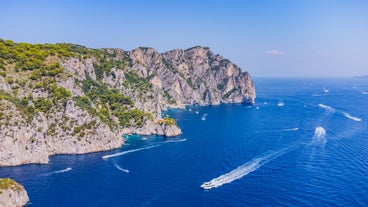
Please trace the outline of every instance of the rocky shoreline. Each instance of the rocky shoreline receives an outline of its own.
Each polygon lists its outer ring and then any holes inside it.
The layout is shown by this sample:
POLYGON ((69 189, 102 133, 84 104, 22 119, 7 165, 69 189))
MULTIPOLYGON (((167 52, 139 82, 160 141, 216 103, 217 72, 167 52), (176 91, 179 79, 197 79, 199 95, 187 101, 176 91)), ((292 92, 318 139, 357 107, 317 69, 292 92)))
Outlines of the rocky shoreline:
POLYGON ((13 180, 8 178, 0 178, 0 206, 5 207, 19 207, 24 206, 29 202, 29 198, 27 193, 23 186, 19 184, 13 180))
MULTIPOLYGON (((244 72, 230 61, 217 54, 213 54, 209 48, 197 46, 186 50, 176 49, 161 54, 154 49, 142 47, 129 51, 118 49, 92 49, 72 44, 39 44, 17 43, 0 38, 0 166, 14 166, 35 163, 45 164, 49 162, 49 156, 59 154, 80 154, 117 149, 124 144, 123 134, 151 135, 155 134, 170 137, 181 135, 181 130, 174 119, 162 116, 162 111, 172 108, 181 108, 192 105, 217 105, 223 103, 240 103, 253 104, 256 97, 254 85, 248 72, 244 72)), ((24 206, 29 200, 27 193, 23 187, 11 179, 0 179, 0 206, 24 206)))
POLYGON ((162 112, 170 107, 179 108, 195 104, 202 105, 217 105, 221 103, 241 103, 254 104, 255 90, 250 75, 228 60, 217 54, 213 54, 209 48, 197 46, 186 50, 176 49, 161 54, 152 48, 139 48, 129 51, 118 49, 90 49, 82 46, 69 44, 51 45, 35 45, 1 40, 2 47, 8 50, 11 55, 4 54, 0 57, 10 57, 1 60, 4 64, 0 78, 0 166, 13 166, 34 163, 48 163, 49 156, 57 154, 81 154, 120 148, 124 143, 122 134, 159 135, 168 137, 177 136, 182 133, 175 120, 162 116, 162 112), (40 62, 35 67, 32 62, 40 62))

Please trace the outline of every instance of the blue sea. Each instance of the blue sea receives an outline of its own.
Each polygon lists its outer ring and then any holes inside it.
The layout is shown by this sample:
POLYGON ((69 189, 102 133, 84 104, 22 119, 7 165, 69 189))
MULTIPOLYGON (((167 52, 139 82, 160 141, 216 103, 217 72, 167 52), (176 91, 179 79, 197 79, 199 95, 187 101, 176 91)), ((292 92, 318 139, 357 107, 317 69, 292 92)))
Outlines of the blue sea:
POLYGON ((155 136, 125 136, 127 144, 120 149, 83 155, 62 155, 52 156, 48 165, 30 165, 0 168, 0 177, 11 177, 24 185, 28 192, 30 199, 28 206, 131 206, 181 206, 185 207, 202 206, 368 206, 368 79, 277 79, 257 78, 255 82, 257 97, 255 105, 251 106, 234 104, 215 106, 196 106, 164 112, 169 116, 175 118, 182 129, 184 135, 171 139, 155 136), (202 189, 204 182, 208 189, 202 189))

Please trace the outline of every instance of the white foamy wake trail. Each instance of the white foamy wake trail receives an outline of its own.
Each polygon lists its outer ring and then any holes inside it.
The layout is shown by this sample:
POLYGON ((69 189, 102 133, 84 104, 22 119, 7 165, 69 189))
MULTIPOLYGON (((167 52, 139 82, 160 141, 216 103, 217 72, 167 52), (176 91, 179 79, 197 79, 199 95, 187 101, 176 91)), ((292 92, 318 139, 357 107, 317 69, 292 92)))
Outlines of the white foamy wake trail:
POLYGON ((325 109, 329 111, 335 111, 335 109, 329 106, 322 104, 318 104, 318 106, 325 109))
POLYGON ((72 170, 72 168, 70 167, 67 168, 62 170, 59 170, 52 173, 57 174, 67 172, 72 170))
POLYGON ((289 132, 293 131, 297 131, 300 129, 297 127, 293 128, 287 128, 281 129, 269 130, 259 131, 255 133, 273 133, 278 132, 276 133, 285 132, 289 131, 289 132))
POLYGON ((183 142, 188 141, 186 140, 188 139, 184 138, 183 139, 171 140, 166 141, 165 143, 170 143, 183 142))
POLYGON ((284 106, 284 102, 280 101, 280 102, 276 105, 280 107, 284 106))
POLYGON ((129 170, 127 169, 125 169, 121 167, 115 163, 114 162, 114 166, 119 170, 126 173, 129 173, 129 170))
POLYGON ((337 111, 337 112, 342 114, 343 116, 347 118, 355 121, 359 122, 363 119, 350 115, 349 113, 342 111, 335 110, 335 109, 329 106, 323 104, 319 104, 320 107, 332 112, 333 111, 337 111))
POLYGON ((317 127, 316 127, 314 135, 312 138, 312 143, 315 144, 324 144, 322 145, 326 144, 327 140, 325 136, 326 136, 326 132, 324 128, 320 126, 319 126, 317 127))
POLYGON ((264 154, 259 157, 253 159, 246 163, 227 173, 202 184, 201 187, 205 189, 207 189, 216 188, 225 184, 227 184, 239 179, 245 176, 261 167, 267 163, 299 147, 302 143, 300 142, 296 142, 290 146, 277 151, 269 152, 264 154))
POLYGON ((315 132, 310 143, 307 145, 311 146, 309 156, 309 160, 311 161, 316 159, 315 157, 319 155, 320 153, 324 153, 325 146, 327 142, 326 136, 326 132, 324 128, 320 126, 318 126, 317 128, 316 126, 315 132))
POLYGON ((162 144, 156 144, 158 145, 154 145, 146 147, 130 150, 125 151, 109 155, 106 155, 101 158, 105 159, 109 159, 109 158, 121 156, 127 154, 134 152, 140 151, 156 147, 160 146, 162 144))
POLYGON ((55 174, 58 174, 70 171, 73 169, 71 167, 67 167, 67 168, 60 170, 55 171, 47 173, 46 173, 40 176, 47 176, 55 174))
POLYGON ((282 130, 285 131, 298 131, 300 129, 296 127, 297 128, 284 129, 282 130))
POLYGON ((201 118, 203 121, 206 120, 207 113, 205 113, 201 118))
POLYGON ((355 117, 346 112, 342 112, 342 113, 346 118, 359 122, 361 121, 361 118, 355 117))
POLYGON ((158 147, 164 144, 169 143, 184 142, 188 139, 184 138, 182 139, 178 139, 168 140, 164 142, 157 144, 149 146, 136 149, 130 150, 125 151, 113 154, 102 156, 103 159, 107 159, 120 156, 131 153, 136 152, 153 148, 158 147))

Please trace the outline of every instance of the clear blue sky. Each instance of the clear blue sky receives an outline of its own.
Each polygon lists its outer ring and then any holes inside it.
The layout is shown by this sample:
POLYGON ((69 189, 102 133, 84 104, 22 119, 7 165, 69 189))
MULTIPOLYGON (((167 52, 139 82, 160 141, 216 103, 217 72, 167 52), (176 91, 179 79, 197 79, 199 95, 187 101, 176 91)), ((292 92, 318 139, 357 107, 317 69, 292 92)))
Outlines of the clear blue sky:
POLYGON ((47 43, 66 42, 75 43, 95 48, 103 48, 112 47, 130 50, 140 46, 152 47, 162 52, 175 48, 181 48, 185 49, 196 45, 209 46, 215 53, 219 53, 237 64, 244 70, 248 70, 253 76, 284 77, 334 77, 364 75, 368 75, 368 1, 347 0, 343 1, 315 0, 268 1, 260 0, 247 1, 185 0, 180 1, 168 0, 125 0, 117 1, 102 0, 96 1, 58 0, 37 1, 27 0, 21 1, 0 0, 1 9, 0 16, 0 38, 13 40, 18 42, 47 43))

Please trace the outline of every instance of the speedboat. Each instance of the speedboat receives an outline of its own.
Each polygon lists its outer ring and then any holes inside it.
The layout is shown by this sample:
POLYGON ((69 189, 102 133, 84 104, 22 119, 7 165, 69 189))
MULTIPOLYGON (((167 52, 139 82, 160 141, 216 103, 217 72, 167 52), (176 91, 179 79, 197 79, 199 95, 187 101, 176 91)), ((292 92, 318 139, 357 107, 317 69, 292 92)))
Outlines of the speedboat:
POLYGON ((216 187, 216 186, 211 183, 213 182, 205 182, 199 187, 202 187, 204 189, 210 189, 216 187))

